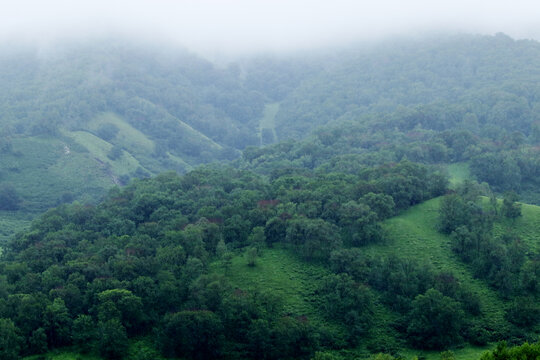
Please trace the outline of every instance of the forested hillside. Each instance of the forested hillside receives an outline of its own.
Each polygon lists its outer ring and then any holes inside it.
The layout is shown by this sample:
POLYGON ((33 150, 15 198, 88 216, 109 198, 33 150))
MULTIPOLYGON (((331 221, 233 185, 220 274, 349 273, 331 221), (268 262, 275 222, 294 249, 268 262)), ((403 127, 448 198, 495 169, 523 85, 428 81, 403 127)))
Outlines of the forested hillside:
MULTIPOLYGON (((536 341, 540 332, 539 209, 519 202, 540 203, 540 98, 540 44, 532 41, 515 41, 502 34, 494 36, 464 36, 387 42, 383 44, 323 52, 243 59, 222 67, 186 52, 118 40, 35 48, 2 48, 0 59, 0 236, 3 241, 0 263, 0 358, 14 358, 72 346, 75 352, 111 358, 158 359, 162 357, 197 359, 358 359, 385 352, 378 359, 415 355, 439 358, 440 351, 451 350, 463 358, 480 357, 480 347, 504 340, 513 345, 536 341)), ((501 345, 484 359, 531 350, 526 346, 510 350, 501 345)))
MULTIPOLYGON (((540 202, 536 192, 539 167, 536 160, 540 129, 538 113, 539 44, 532 41, 515 41, 502 34, 495 36, 460 36, 418 41, 405 40, 339 51, 244 59, 222 68, 183 50, 117 40, 35 47, 2 46, 0 62, 1 140, 0 178, 3 193, 7 185, 12 186, 20 202, 1 206, 3 210, 41 211, 68 199, 95 199, 113 184, 126 184, 130 178, 148 176, 169 169, 182 173, 201 163, 234 159, 246 147, 309 136, 319 125, 327 126, 313 146, 329 146, 331 152, 343 154, 363 152, 366 147, 402 147, 391 160, 398 161, 404 156, 414 161, 443 163, 469 161, 474 176, 501 191, 511 189, 523 193, 527 201, 540 202), (352 130, 360 135, 348 134, 348 149, 333 149, 339 134, 352 130), (400 141, 386 141, 390 136, 400 141)), ((303 152, 311 156, 310 146, 304 146, 303 152)))
MULTIPOLYGON (((476 228, 508 218, 504 205, 480 210, 475 188, 465 187, 441 201, 440 217, 421 213, 426 226, 451 234, 452 248, 435 246, 428 256, 394 252, 392 242, 400 241, 381 221, 446 191, 444 180, 424 166, 405 161, 391 166, 366 167, 361 174, 297 172, 275 175, 268 181, 253 173, 225 168, 201 168, 182 177, 169 173, 113 190, 99 206, 64 205, 44 214, 26 233, 20 234, 6 245, 0 267, 2 286, 0 309, 7 354, 30 354, 74 344, 82 351, 95 351, 107 358, 120 358, 127 352, 129 338, 145 336, 162 356, 197 358, 309 358, 316 352, 353 348, 358 355, 375 352, 399 353, 404 347, 441 350, 468 343, 481 344, 504 339, 517 343, 534 338, 538 327, 538 255, 533 243, 520 241, 520 233, 504 232, 498 237, 487 230, 474 239, 476 228), (294 253, 293 262, 315 267, 305 293, 286 295, 279 290, 250 286, 240 279, 275 249, 294 253), (464 212, 455 220, 446 213, 446 203, 458 196, 467 198, 475 216, 464 212), (467 264, 469 255, 475 255, 480 262, 469 268, 453 258, 452 249, 467 264), (289 301, 298 297, 307 304, 299 307, 289 301), (448 218, 456 230, 446 228, 448 218), (472 240, 463 240, 464 230, 472 240)), ((448 241, 443 235, 436 235, 435 241, 448 241)), ((398 233, 414 234, 401 226, 398 233)))
POLYGON ((256 129, 265 105, 264 96, 243 86, 238 68, 219 69, 210 63, 183 50, 161 49, 157 46, 115 40, 81 44, 64 44, 41 48, 27 47, 1 48, 0 69, 0 149, 1 153, 0 168, 1 193, 10 193, 20 201, 2 201, 1 210, 42 211, 54 205, 75 199, 96 200, 115 184, 126 184, 130 178, 150 176, 165 170, 174 170, 182 173, 201 163, 237 157, 243 146, 260 144, 256 129))

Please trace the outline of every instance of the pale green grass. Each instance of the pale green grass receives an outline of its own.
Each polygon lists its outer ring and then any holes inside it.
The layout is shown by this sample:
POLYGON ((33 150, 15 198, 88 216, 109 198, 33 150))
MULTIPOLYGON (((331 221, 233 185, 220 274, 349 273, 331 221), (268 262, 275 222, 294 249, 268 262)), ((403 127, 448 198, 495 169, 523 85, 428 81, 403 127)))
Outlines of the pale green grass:
POLYGON ((266 104, 263 112, 263 116, 260 122, 261 129, 262 128, 267 128, 274 129, 275 125, 275 117, 280 107, 280 103, 269 103, 271 104, 266 104))
MULTIPOLYGON (((501 235, 505 233, 511 233, 516 235, 525 243, 527 247, 535 252, 540 252, 540 206, 526 204, 522 204, 522 216, 512 220, 504 218, 495 224, 494 229, 494 235, 501 235)), ((502 201, 499 202, 501 205, 502 201)))
POLYGON ((186 172, 192 170, 193 168, 193 166, 192 166, 186 162, 181 158, 175 155, 168 152, 167 154, 170 159, 177 164, 184 168, 186 172))
POLYGON ((263 112, 263 116, 259 123, 259 138, 261 138, 261 144, 262 142, 262 129, 271 129, 275 140, 277 141, 277 134, 275 128, 275 117, 278 112, 280 107, 280 103, 269 103, 271 104, 266 104, 263 112))
POLYGON ((217 143, 203 133, 195 129, 188 124, 178 119, 177 118, 178 123, 182 129, 181 131, 189 135, 186 136, 191 136, 195 138, 197 138, 203 143, 210 149, 215 150, 222 150, 223 146, 217 143))
POLYGON ((460 163, 453 163, 448 165, 447 168, 450 178, 450 183, 452 187, 454 187, 465 180, 471 179, 471 175, 468 163, 460 163))
POLYGON ((114 161, 108 158, 107 155, 114 145, 86 131, 73 131, 75 132, 64 131, 64 134, 74 139, 79 144, 85 147, 100 165, 105 168, 109 166, 116 175, 121 175, 135 172, 140 165, 139 161, 126 151, 122 151, 122 155, 114 161))
POLYGON ((122 146, 134 155, 139 153, 148 155, 154 152, 155 146, 154 142, 147 137, 147 136, 137 129, 132 126, 119 116, 110 112, 104 113, 97 116, 88 123, 88 129, 94 132, 98 130, 101 125, 108 124, 114 124, 119 130, 113 142, 122 146))

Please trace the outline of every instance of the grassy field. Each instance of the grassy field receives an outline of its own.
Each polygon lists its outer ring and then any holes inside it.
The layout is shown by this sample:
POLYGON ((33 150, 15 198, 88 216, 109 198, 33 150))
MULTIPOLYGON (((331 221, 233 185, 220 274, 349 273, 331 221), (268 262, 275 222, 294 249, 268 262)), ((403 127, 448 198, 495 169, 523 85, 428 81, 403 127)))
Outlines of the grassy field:
POLYGON ((112 185, 112 181, 107 178, 101 165, 94 160, 89 152, 70 138, 63 139, 44 137, 13 138, 13 152, 1 155, 0 162, 0 171, 2 175, 1 182, 12 184, 23 201, 21 205, 23 211, 27 213, 35 213, 42 212, 52 206, 56 205, 62 194, 70 193, 75 197, 85 194, 91 198, 96 198, 112 185))
POLYGON ((451 187, 453 187, 467 179, 471 179, 471 176, 469 166, 467 163, 452 163, 447 166, 447 170, 450 178, 450 183, 451 187))
POLYGON ((27 215, 16 212, 10 212, 2 211, 0 214, 0 246, 16 233, 24 230, 29 227, 31 221, 31 217, 27 215))
POLYGON ((506 233, 511 233, 517 235, 530 249, 534 249, 536 253, 540 251, 540 206, 524 204, 522 204, 522 216, 513 220, 509 219, 503 219, 494 225, 494 233, 496 236, 506 233))
MULTIPOLYGON (((96 133, 99 128, 104 125, 109 124, 116 126, 119 130, 117 134, 111 142, 122 147, 129 155, 132 159, 136 159, 138 165, 151 173, 158 173, 166 170, 175 169, 183 169, 183 171, 189 171, 193 167, 184 159, 171 153, 167 153, 167 160, 160 160, 166 164, 160 164, 152 155, 155 150, 155 142, 118 115, 110 112, 106 112, 99 115, 92 119, 87 126, 89 131, 96 133)), ((178 122, 184 132, 196 138, 200 138, 208 147, 220 150, 222 146, 214 142, 203 134, 195 130, 183 122, 178 122)))
POLYGON ((284 301, 284 309, 286 313, 300 316, 304 315, 318 322, 323 321, 320 316, 313 295, 322 278, 331 273, 323 266, 304 262, 288 250, 278 248, 264 249, 261 256, 257 258, 256 265, 252 267, 248 266, 244 254, 240 253, 233 257, 231 266, 226 272, 222 265, 219 261, 212 264, 212 271, 226 275, 231 282, 233 286, 246 290, 270 290, 281 297, 284 301))
POLYGON ((74 351, 56 350, 45 354, 29 356, 24 358, 24 360, 103 360, 103 358, 99 356, 95 355, 87 354, 81 354, 74 351))
POLYGON ((383 256, 392 251, 401 256, 432 264, 436 269, 453 273, 463 283, 469 285, 472 290, 478 294, 481 300, 481 307, 484 314, 494 328, 504 322, 504 304, 495 291, 487 286, 483 281, 473 277, 471 269, 457 258, 452 251, 449 237, 438 232, 436 228, 440 198, 436 198, 411 208, 400 215, 385 221, 383 225, 387 235, 386 243, 372 245, 366 248, 366 252, 374 256, 383 256))
POLYGON ((88 129, 94 132, 96 132, 102 125, 109 124, 116 126, 119 130, 114 140, 132 154, 144 153, 149 154, 153 152, 155 147, 154 142, 141 132, 132 126, 121 117, 111 112, 106 112, 97 116, 88 123, 88 129))
POLYGON ((259 126, 259 130, 258 134, 262 145, 262 133, 263 129, 269 129, 272 131, 275 142, 278 140, 276 131, 275 130, 275 117, 280 107, 280 103, 269 103, 271 104, 266 104, 263 112, 263 116, 260 121, 259 126))
POLYGON ((129 152, 123 150, 121 156, 115 160, 111 160, 107 156, 113 145, 90 133, 85 131, 76 131, 74 132, 66 132, 66 134, 72 138, 78 143, 83 146, 89 151, 90 156, 94 158, 90 160, 98 163, 105 168, 110 166, 111 171, 116 175, 121 175, 133 173, 140 165, 139 161, 132 156, 129 152))

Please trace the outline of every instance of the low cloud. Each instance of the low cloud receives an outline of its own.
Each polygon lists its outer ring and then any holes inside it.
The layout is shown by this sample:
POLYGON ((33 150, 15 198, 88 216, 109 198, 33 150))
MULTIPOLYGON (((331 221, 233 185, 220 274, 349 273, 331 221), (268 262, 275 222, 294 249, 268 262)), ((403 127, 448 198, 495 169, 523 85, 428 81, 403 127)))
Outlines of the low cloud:
POLYGON ((3 4, 0 16, 0 36, 4 39, 33 39, 48 41, 56 39, 90 36, 100 36, 112 33, 129 35, 157 41, 173 41, 199 52, 245 53, 263 51, 288 51, 296 49, 309 49, 329 45, 338 45, 354 41, 369 41, 397 35, 415 35, 433 32, 460 32, 492 34, 498 32, 503 32, 515 38, 540 38, 540 26, 538 22, 540 4, 532 1, 427 1, 423 0, 401 1, 394 0, 372 1, 335 0, 331 1, 283 0, 265 1, 249 0, 146 1, 136 0, 53 1, 21 0, 8 5, 3 4))

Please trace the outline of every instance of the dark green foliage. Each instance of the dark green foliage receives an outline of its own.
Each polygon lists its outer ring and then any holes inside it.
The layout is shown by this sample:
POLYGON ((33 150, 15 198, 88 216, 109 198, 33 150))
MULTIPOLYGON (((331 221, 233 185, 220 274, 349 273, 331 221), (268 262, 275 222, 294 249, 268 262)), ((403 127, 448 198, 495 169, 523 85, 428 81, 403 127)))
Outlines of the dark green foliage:
POLYGON ((368 332, 373 321, 373 296, 367 287, 354 281, 350 275, 343 274, 332 275, 323 279, 323 284, 319 291, 322 301, 323 310, 328 318, 339 319, 346 324, 350 332, 350 337, 349 341, 353 344, 357 343, 360 337, 364 335, 368 332))
POLYGON ((28 353, 39 354, 47 352, 48 348, 47 336, 46 332, 43 328, 39 328, 32 332, 31 336, 28 340, 28 353))
MULTIPOLYGON (((316 350, 343 341, 343 335, 311 324, 309 318, 285 313, 261 295, 232 288, 225 277, 211 274, 212 262, 219 259, 227 275, 237 247, 249 253, 248 264, 257 264, 255 254, 276 243, 287 247, 307 261, 329 262, 351 275, 340 275, 320 293, 328 309, 334 307, 335 314, 328 314, 328 318, 341 323, 349 330, 348 341, 356 343, 369 332, 374 295, 365 285, 370 277, 366 260, 355 259, 355 253, 341 248, 344 240, 358 244, 375 243, 383 237, 378 220, 388 217, 395 211, 392 197, 384 192, 394 180, 386 179, 383 187, 378 180, 378 172, 394 174, 398 184, 404 176, 424 187, 430 183, 428 169, 406 162, 390 168, 368 168, 360 175, 283 171, 267 181, 251 172, 215 167, 200 168, 182 177, 168 172, 152 179, 138 180, 122 189, 116 189, 98 206, 63 205, 46 213, 34 223, 29 231, 19 235, 6 245, 1 266, 6 283, 0 315, 12 320, 27 344, 29 352, 42 351, 44 342, 51 348, 74 344, 87 353, 96 348, 104 357, 121 357, 130 336, 153 336, 165 354, 196 358, 218 356, 226 350, 242 357, 259 357, 264 348, 270 359, 308 357, 316 350), (173 336, 176 330, 184 334, 200 331, 201 337, 184 339, 173 336), (201 343, 181 343, 198 339, 201 343), (270 339, 262 339, 263 334, 269 334, 270 339)), ((430 194, 419 189, 417 201, 430 194)))
POLYGON ((506 314, 507 320, 519 327, 524 328, 530 327, 536 325, 540 320, 540 306, 534 297, 517 297, 514 301, 511 306, 508 310, 506 314))
POLYGON ((305 359, 312 355, 314 350, 318 348, 318 335, 307 320, 303 318, 293 318, 288 316, 278 319, 273 330, 272 338, 274 339, 274 351, 273 358, 298 359, 305 359))
POLYGON ((107 156, 110 159, 114 161, 115 160, 119 159, 122 155, 123 151, 122 147, 118 145, 114 145, 108 153, 107 156))
POLYGON ((411 310, 409 314, 409 324, 407 327, 407 335, 410 342, 414 345, 422 348, 431 349, 442 349, 459 343, 462 339, 460 333, 464 323, 464 313, 460 308, 458 303, 452 299, 443 295, 438 291, 434 289, 430 289, 423 295, 418 295, 413 302, 411 310))
POLYGON ((223 327, 219 317, 210 311, 199 310, 197 311, 184 311, 168 315, 164 317, 160 330, 158 345, 162 350, 165 355, 170 356, 184 357, 190 359, 214 359, 220 357, 223 338, 223 327))
POLYGON ((456 194, 444 196, 440 208, 440 226, 439 228, 441 232, 449 234, 457 230, 460 226, 467 225, 470 220, 470 215, 469 206, 464 202, 463 198, 456 194))
POLYGON ((521 182, 521 172, 515 158, 507 154, 496 154, 488 153, 475 158, 473 160, 471 164, 471 169, 474 174, 478 176, 480 180, 487 182, 496 188, 502 190, 506 190, 513 189, 518 190, 521 182))
POLYGON ((0 360, 9 360, 16 359, 18 356, 22 339, 21 338, 18 333, 18 330, 12 321, 8 319, 0 318, 0 360))
POLYGON ((44 317, 44 326, 46 337, 50 347, 59 347, 70 343, 71 341, 70 335, 71 333, 72 320, 70 316, 63 300, 57 297, 51 304, 47 306, 43 315, 44 317))
MULTIPOLYGON (((460 194, 447 195, 443 199, 439 210, 440 214, 440 230, 451 234, 452 248, 464 262, 471 263, 476 276, 486 279, 493 287, 497 288, 502 296, 509 298, 523 292, 535 295, 537 286, 533 284, 536 278, 534 267, 535 261, 527 261, 525 248, 521 240, 510 234, 504 234, 498 238, 493 238, 493 213, 485 210, 483 205, 476 201, 467 200, 476 197, 474 187, 466 184, 470 189, 459 188, 460 194)), ((519 205, 515 203, 516 193, 507 193, 503 202, 502 213, 514 218, 521 213, 519 205)))
POLYGON ((11 211, 19 209, 20 204, 21 200, 14 186, 10 184, 0 184, 0 210, 7 210, 11 211))
POLYGON ((252 267, 256 265, 257 252, 257 248, 253 247, 248 247, 245 254, 247 263, 248 266, 252 267))
POLYGON ((327 260, 332 251, 340 247, 341 243, 338 233, 337 227, 321 219, 296 218, 289 221, 286 232, 285 243, 289 245, 298 252, 305 258, 309 260, 327 260))
POLYGON ((117 135, 119 131, 118 127, 115 125, 111 123, 103 123, 97 130, 97 135, 103 139, 107 141, 113 140, 117 135))
POLYGON ((84 353, 89 352, 92 348, 97 336, 96 325, 93 320, 91 316, 87 315, 80 315, 73 321, 72 332, 72 340, 75 345, 84 353))
POLYGON ((100 355, 108 359, 122 359, 128 348, 128 340, 126 330, 117 318, 107 320, 98 322, 97 330, 98 336, 97 346, 100 355))
POLYGON ((503 199, 503 205, 501 210, 502 214, 508 218, 513 219, 517 218, 517 217, 521 216, 521 205, 517 203, 518 196, 515 192, 511 191, 506 193, 503 199))

